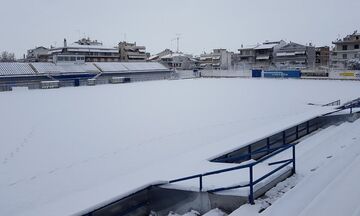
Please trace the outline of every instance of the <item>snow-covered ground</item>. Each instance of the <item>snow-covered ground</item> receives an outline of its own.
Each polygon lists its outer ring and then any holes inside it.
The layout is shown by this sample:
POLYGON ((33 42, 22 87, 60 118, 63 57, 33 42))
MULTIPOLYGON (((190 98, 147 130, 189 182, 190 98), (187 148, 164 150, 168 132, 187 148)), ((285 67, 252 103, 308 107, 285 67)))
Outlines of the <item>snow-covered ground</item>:
POLYGON ((162 81, 61 89, 6 92, 0 94, 0 118, 2 123, 0 127, 1 144, 0 159, 0 215, 50 215, 68 215, 77 213, 84 209, 121 197, 133 191, 150 184, 190 175, 233 166, 229 164, 209 163, 208 159, 240 147, 268 135, 330 111, 330 107, 309 106, 308 103, 324 104, 339 99, 343 102, 359 97, 360 87, 359 82, 339 81, 288 80, 255 79, 199 79, 195 80, 162 81))
POLYGON ((259 198, 254 206, 248 205, 242 206, 230 215, 234 216, 240 216, 244 215, 251 216, 276 216, 287 215, 300 216, 325 215, 329 216, 348 215, 356 216, 360 215, 360 187, 358 183, 360 176, 360 119, 352 123, 345 123, 337 127, 333 126, 314 135, 301 142, 297 146, 297 174, 283 182, 279 183, 276 187, 267 192, 264 198, 259 198))

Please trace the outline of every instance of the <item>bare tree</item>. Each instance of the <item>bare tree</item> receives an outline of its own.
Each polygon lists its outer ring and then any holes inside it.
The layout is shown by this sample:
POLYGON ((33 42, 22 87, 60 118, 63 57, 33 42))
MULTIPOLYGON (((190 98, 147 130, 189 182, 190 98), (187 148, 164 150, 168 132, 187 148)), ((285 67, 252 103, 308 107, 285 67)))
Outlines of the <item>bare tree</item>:
POLYGON ((13 53, 11 53, 7 51, 3 51, 2 53, 1 51, 0 58, 0 62, 14 62, 16 61, 15 56, 15 54, 13 53))
POLYGON ((355 70, 360 70, 360 59, 352 59, 347 62, 348 64, 348 69, 355 70))

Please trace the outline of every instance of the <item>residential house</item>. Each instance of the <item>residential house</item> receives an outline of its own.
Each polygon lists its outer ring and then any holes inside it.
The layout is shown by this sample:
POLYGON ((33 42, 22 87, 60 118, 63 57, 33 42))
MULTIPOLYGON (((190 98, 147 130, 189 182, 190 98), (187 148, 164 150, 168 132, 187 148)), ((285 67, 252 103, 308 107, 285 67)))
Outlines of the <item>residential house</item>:
POLYGON ((294 68, 300 69, 311 68, 311 69, 315 68, 315 47, 310 44, 309 46, 305 45, 298 44, 298 43, 291 42, 281 47, 275 52, 274 59, 274 63, 277 68, 287 68, 285 69, 294 68))

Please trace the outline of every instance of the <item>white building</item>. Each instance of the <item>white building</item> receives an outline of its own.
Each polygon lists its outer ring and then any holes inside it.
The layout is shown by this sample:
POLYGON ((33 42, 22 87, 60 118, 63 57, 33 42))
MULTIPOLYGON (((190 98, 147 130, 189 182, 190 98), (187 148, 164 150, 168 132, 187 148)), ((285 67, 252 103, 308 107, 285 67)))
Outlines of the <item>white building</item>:
POLYGON ((350 62, 357 59, 360 59, 360 34, 356 31, 352 34, 348 35, 342 39, 339 39, 332 43, 335 45, 335 46, 332 52, 331 57, 331 67, 340 69, 344 69, 348 68, 350 62))
POLYGON ((88 38, 84 38, 69 45, 68 46, 66 39, 64 39, 64 44, 60 47, 51 48, 49 51, 49 59, 56 63, 57 62, 74 62, 78 61, 93 62, 115 62, 120 61, 120 57, 118 48, 114 47, 106 47, 101 43, 97 41, 93 41, 88 38))

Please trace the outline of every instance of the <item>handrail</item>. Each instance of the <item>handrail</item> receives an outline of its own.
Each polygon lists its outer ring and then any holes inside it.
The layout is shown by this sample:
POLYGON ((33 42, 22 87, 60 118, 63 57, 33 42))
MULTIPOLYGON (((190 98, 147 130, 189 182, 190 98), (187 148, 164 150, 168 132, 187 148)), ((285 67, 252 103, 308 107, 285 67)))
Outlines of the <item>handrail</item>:
POLYGON ((327 104, 322 105, 323 107, 326 106, 339 106, 341 103, 340 99, 335 101, 334 101, 327 104))
POLYGON ((284 145, 287 143, 295 143, 296 145, 296 140, 302 137, 311 133, 319 128, 319 123, 313 119, 312 119, 292 127, 262 139, 254 143, 246 145, 235 151, 239 152, 241 149, 241 153, 237 153, 234 155, 229 154, 221 156, 210 161, 217 162, 231 163, 240 162, 261 157, 262 156, 258 154, 268 153, 278 148, 271 148, 274 146, 284 145), (267 143, 261 143, 259 148, 259 142, 261 142, 264 141, 267 143), (294 131, 287 131, 292 130, 294 131), (274 139, 271 138, 274 137, 274 139))
POLYGON ((353 112, 353 108, 360 107, 360 98, 356 98, 358 99, 355 99, 346 103, 345 103, 342 105, 336 108, 337 110, 334 111, 326 114, 327 115, 335 113, 348 109, 350 110, 350 114, 354 113, 353 112))
POLYGON ((172 183, 184 181, 192 179, 199 178, 199 190, 201 193, 203 186, 203 177, 209 176, 242 169, 249 168, 249 184, 218 188, 207 191, 210 193, 227 190, 239 188, 244 187, 249 187, 250 191, 248 199, 251 204, 254 204, 254 187, 256 184, 292 163, 292 173, 295 173, 295 144, 286 144, 270 152, 265 156, 258 160, 250 163, 229 168, 221 169, 214 171, 204 173, 190 176, 177 179, 171 180, 167 183, 172 183), (254 166, 290 148, 292 148, 292 157, 293 158, 274 162, 267 164, 270 166, 279 164, 283 164, 282 165, 273 170, 254 181, 253 176, 253 170, 254 166))

